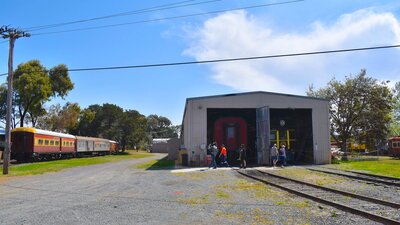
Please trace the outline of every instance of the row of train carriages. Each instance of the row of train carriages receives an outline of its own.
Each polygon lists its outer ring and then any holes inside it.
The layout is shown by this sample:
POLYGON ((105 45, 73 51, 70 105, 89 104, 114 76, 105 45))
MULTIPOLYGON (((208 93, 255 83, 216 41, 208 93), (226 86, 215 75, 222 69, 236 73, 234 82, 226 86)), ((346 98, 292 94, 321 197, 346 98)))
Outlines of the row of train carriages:
POLYGON ((89 156, 102 155, 117 154, 119 149, 118 143, 116 141, 100 138, 78 136, 33 128, 25 127, 20 127, 12 130, 11 135, 11 159, 17 160, 19 162, 36 161, 58 159, 89 156))

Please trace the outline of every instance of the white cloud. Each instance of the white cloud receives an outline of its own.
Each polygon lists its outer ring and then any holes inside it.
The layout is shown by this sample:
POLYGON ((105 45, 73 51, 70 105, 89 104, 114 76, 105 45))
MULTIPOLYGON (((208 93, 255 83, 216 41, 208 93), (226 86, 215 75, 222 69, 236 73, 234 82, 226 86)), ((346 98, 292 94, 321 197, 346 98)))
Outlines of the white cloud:
MULTIPOLYGON (((360 10, 353 13, 340 16, 334 23, 328 25, 317 21, 310 25, 310 29, 303 33, 277 33, 270 27, 264 25, 253 16, 243 11, 225 13, 206 21, 200 28, 191 30, 191 46, 183 52, 199 60, 205 60, 292 53, 383 45, 400 43, 400 23, 392 13, 377 13, 370 10, 360 10)), ((212 77, 216 82, 242 91, 261 90, 302 94, 309 84, 325 85, 334 73, 343 73, 347 75, 351 73, 356 73, 363 68, 375 70, 381 72, 378 68, 377 61, 381 61, 382 57, 367 53, 347 53, 331 55, 321 55, 242 61, 213 64, 209 64, 212 72, 212 77)))

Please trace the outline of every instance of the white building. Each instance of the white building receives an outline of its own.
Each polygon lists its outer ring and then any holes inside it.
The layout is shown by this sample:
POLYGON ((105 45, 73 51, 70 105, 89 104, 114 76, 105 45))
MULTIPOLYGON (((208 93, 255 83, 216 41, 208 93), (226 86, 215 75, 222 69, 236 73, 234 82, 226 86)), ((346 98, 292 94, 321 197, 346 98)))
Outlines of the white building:
POLYGON ((246 144, 248 163, 255 165, 270 165, 270 147, 275 143, 279 145, 286 145, 288 162, 295 164, 326 164, 330 162, 329 102, 325 99, 277 93, 263 92, 242 93, 192 98, 187 98, 183 118, 181 140, 182 146, 187 152, 187 165, 192 166, 208 164, 206 158, 207 154, 206 147, 209 143, 216 141, 219 148, 223 143, 228 149, 228 161, 232 164, 237 164, 238 150, 240 144, 246 144))

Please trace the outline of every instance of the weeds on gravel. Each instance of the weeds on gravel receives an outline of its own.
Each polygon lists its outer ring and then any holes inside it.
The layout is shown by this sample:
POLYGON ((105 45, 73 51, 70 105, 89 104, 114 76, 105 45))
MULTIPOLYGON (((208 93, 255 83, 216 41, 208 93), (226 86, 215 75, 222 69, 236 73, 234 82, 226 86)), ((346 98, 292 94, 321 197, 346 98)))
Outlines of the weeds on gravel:
POLYGON ((204 204, 209 202, 209 200, 210 196, 208 195, 204 195, 202 196, 198 196, 187 198, 178 198, 177 201, 182 203, 194 205, 199 204, 204 204))
POLYGON ((276 174, 307 182, 315 184, 321 186, 340 183, 345 181, 345 179, 340 177, 332 177, 322 173, 312 171, 302 168, 292 167, 294 168, 288 168, 284 170, 280 170, 275 172, 276 174))
POLYGON ((239 221, 245 224, 261 224, 266 225, 271 224, 275 224, 275 223, 267 218, 266 215, 265 211, 262 210, 258 208, 257 208, 249 212, 245 212, 241 211, 237 212, 224 212, 220 210, 216 210, 215 215, 216 217, 221 218, 226 218, 227 220, 231 220, 237 222, 239 221))
POLYGON ((193 180, 200 180, 205 179, 210 177, 210 175, 205 173, 199 172, 195 171, 197 172, 181 172, 171 173, 175 176, 184 177, 182 178, 193 180))
POLYGON ((222 190, 217 190, 216 189, 215 194, 216 199, 229 199, 231 198, 230 194, 229 194, 222 190))

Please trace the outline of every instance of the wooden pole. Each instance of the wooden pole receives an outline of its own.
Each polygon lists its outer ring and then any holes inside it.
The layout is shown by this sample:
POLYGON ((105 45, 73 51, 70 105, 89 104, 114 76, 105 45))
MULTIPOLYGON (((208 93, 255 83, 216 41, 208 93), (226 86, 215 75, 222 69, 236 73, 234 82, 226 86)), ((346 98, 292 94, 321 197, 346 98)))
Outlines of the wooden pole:
POLYGON ((6 122, 5 146, 4 152, 3 163, 3 174, 8 174, 9 168, 11 148, 12 145, 11 140, 11 120, 13 105, 12 106, 13 88, 13 56, 14 46, 15 40, 21 37, 30 37, 30 34, 17 29, 10 28, 6 26, 2 26, 4 27, 0 27, 0 35, 4 38, 9 40, 9 47, 8 70, 8 76, 7 80, 8 84, 7 97, 6 122))
POLYGON ((6 130, 5 139, 5 148, 3 160, 3 174, 8 174, 9 163, 10 159, 11 145, 12 145, 11 140, 11 123, 12 105, 12 101, 13 85, 12 87, 13 79, 12 80, 13 72, 13 51, 14 47, 15 39, 14 35, 13 35, 9 37, 9 49, 8 70, 8 76, 7 83, 8 81, 7 100, 6 130))

